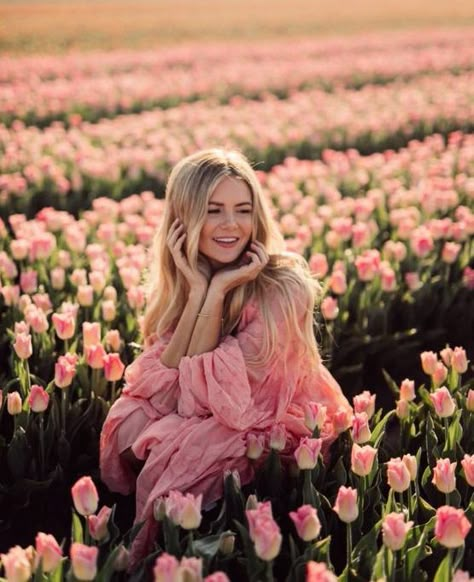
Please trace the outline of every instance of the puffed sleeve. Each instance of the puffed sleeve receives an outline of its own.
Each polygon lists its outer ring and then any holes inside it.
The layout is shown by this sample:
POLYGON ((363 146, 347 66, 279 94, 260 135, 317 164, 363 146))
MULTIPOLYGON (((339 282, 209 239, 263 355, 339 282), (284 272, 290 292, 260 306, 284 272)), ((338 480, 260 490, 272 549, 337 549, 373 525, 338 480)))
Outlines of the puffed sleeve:
MULTIPOLYGON (((184 416, 212 415, 222 424, 236 430, 243 431, 253 428, 263 428, 278 420, 284 413, 295 390, 296 380, 294 365, 284 366, 291 358, 292 352, 291 346, 292 338, 283 336, 282 325, 283 316, 279 301, 273 301, 270 305, 280 335, 276 352, 267 365, 256 368, 248 366, 248 358, 259 353, 263 340, 263 315, 258 307, 253 308, 244 326, 240 326, 236 336, 226 336, 216 348, 212 351, 197 355, 183 357, 179 366, 179 390, 178 413, 184 416), (282 347, 285 343, 290 348, 283 353, 282 347)), ((302 318, 305 310, 304 305, 299 305, 297 310, 302 318)))
POLYGON ((128 465, 121 459, 120 454, 133 445, 139 435, 155 421, 176 410, 179 373, 177 369, 168 368, 161 363, 160 357, 166 346, 167 340, 153 342, 127 369, 125 375, 125 386, 120 397, 112 406, 102 428, 100 440, 100 462, 101 478, 111 490, 126 494, 132 492, 135 486, 136 476, 128 465))

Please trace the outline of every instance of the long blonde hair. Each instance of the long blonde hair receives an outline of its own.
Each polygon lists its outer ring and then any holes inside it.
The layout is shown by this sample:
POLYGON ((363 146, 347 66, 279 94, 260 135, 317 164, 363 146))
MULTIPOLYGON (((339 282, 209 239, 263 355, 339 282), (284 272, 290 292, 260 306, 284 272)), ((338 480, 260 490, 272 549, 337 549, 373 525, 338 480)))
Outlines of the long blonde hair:
POLYGON ((252 298, 256 299, 262 311, 264 323, 264 336, 261 350, 252 361, 248 361, 249 366, 263 366, 271 359, 277 349, 278 337, 296 337, 302 356, 308 356, 310 363, 317 367, 320 360, 313 328, 314 305, 320 291, 319 285, 312 276, 304 258, 295 254, 285 252, 285 243, 271 214, 256 175, 246 158, 235 150, 208 149, 198 152, 183 159, 173 168, 166 187, 164 212, 161 223, 157 229, 151 249, 151 260, 147 277, 147 306, 144 317, 143 331, 145 340, 155 333, 159 337, 174 329, 185 306, 190 286, 175 264, 166 242, 167 235, 174 220, 179 217, 185 227, 187 234, 184 252, 191 266, 197 267, 200 232, 207 218, 208 203, 218 183, 226 176, 243 180, 250 190, 253 204, 253 219, 252 238, 262 243, 270 257, 269 262, 255 280, 235 288, 226 295, 224 306, 223 334, 230 334, 237 326, 245 303, 252 298), (276 293, 287 329, 278 331, 269 302, 276 293), (298 320, 298 312, 295 301, 301 301, 306 311, 303 323, 298 320))

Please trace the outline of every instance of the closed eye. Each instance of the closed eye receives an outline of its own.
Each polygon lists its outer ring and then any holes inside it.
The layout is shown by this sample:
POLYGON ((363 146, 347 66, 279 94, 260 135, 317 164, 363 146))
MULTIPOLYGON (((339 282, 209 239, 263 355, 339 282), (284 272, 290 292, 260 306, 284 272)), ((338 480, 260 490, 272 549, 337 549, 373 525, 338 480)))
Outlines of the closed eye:
MULTIPOLYGON (((208 214, 216 214, 220 212, 220 209, 208 209, 208 214)), ((247 214, 249 214, 253 211, 249 209, 243 209, 238 211, 240 213, 247 214)))

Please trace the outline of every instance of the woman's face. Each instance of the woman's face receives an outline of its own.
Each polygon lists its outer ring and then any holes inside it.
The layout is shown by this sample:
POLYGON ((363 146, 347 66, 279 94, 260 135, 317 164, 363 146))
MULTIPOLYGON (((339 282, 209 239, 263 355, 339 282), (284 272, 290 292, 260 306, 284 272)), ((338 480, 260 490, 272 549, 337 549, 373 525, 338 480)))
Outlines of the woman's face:
POLYGON ((199 245, 199 252, 207 258, 213 270, 217 270, 225 266, 232 264, 237 261, 252 236, 253 212, 252 196, 249 188, 244 181, 226 176, 219 183, 212 194, 208 204, 207 217, 200 234, 199 245))

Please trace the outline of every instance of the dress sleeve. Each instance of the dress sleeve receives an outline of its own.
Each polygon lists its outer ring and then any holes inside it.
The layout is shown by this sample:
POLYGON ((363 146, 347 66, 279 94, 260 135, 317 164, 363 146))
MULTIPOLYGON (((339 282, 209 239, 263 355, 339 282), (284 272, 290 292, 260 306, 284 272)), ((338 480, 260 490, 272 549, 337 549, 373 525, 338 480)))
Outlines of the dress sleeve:
MULTIPOLYGON (((292 352, 290 338, 281 335, 283 316, 278 301, 271 301, 270 306, 280 335, 276 353, 267 365, 258 368, 250 367, 248 363, 249 356, 255 357, 261 349, 263 338, 263 316, 260 310, 253 306, 245 324, 240 326, 236 337, 226 336, 213 351, 197 355, 183 357, 179 366, 179 390, 178 413, 184 416, 200 416, 213 415, 221 424, 240 431, 252 428, 264 428, 277 421, 284 413, 290 402, 296 385, 295 366, 287 365, 292 352), (282 348, 285 343, 291 348, 284 352, 282 348)), ((305 311, 304 306, 297 306, 302 318, 305 311)))

